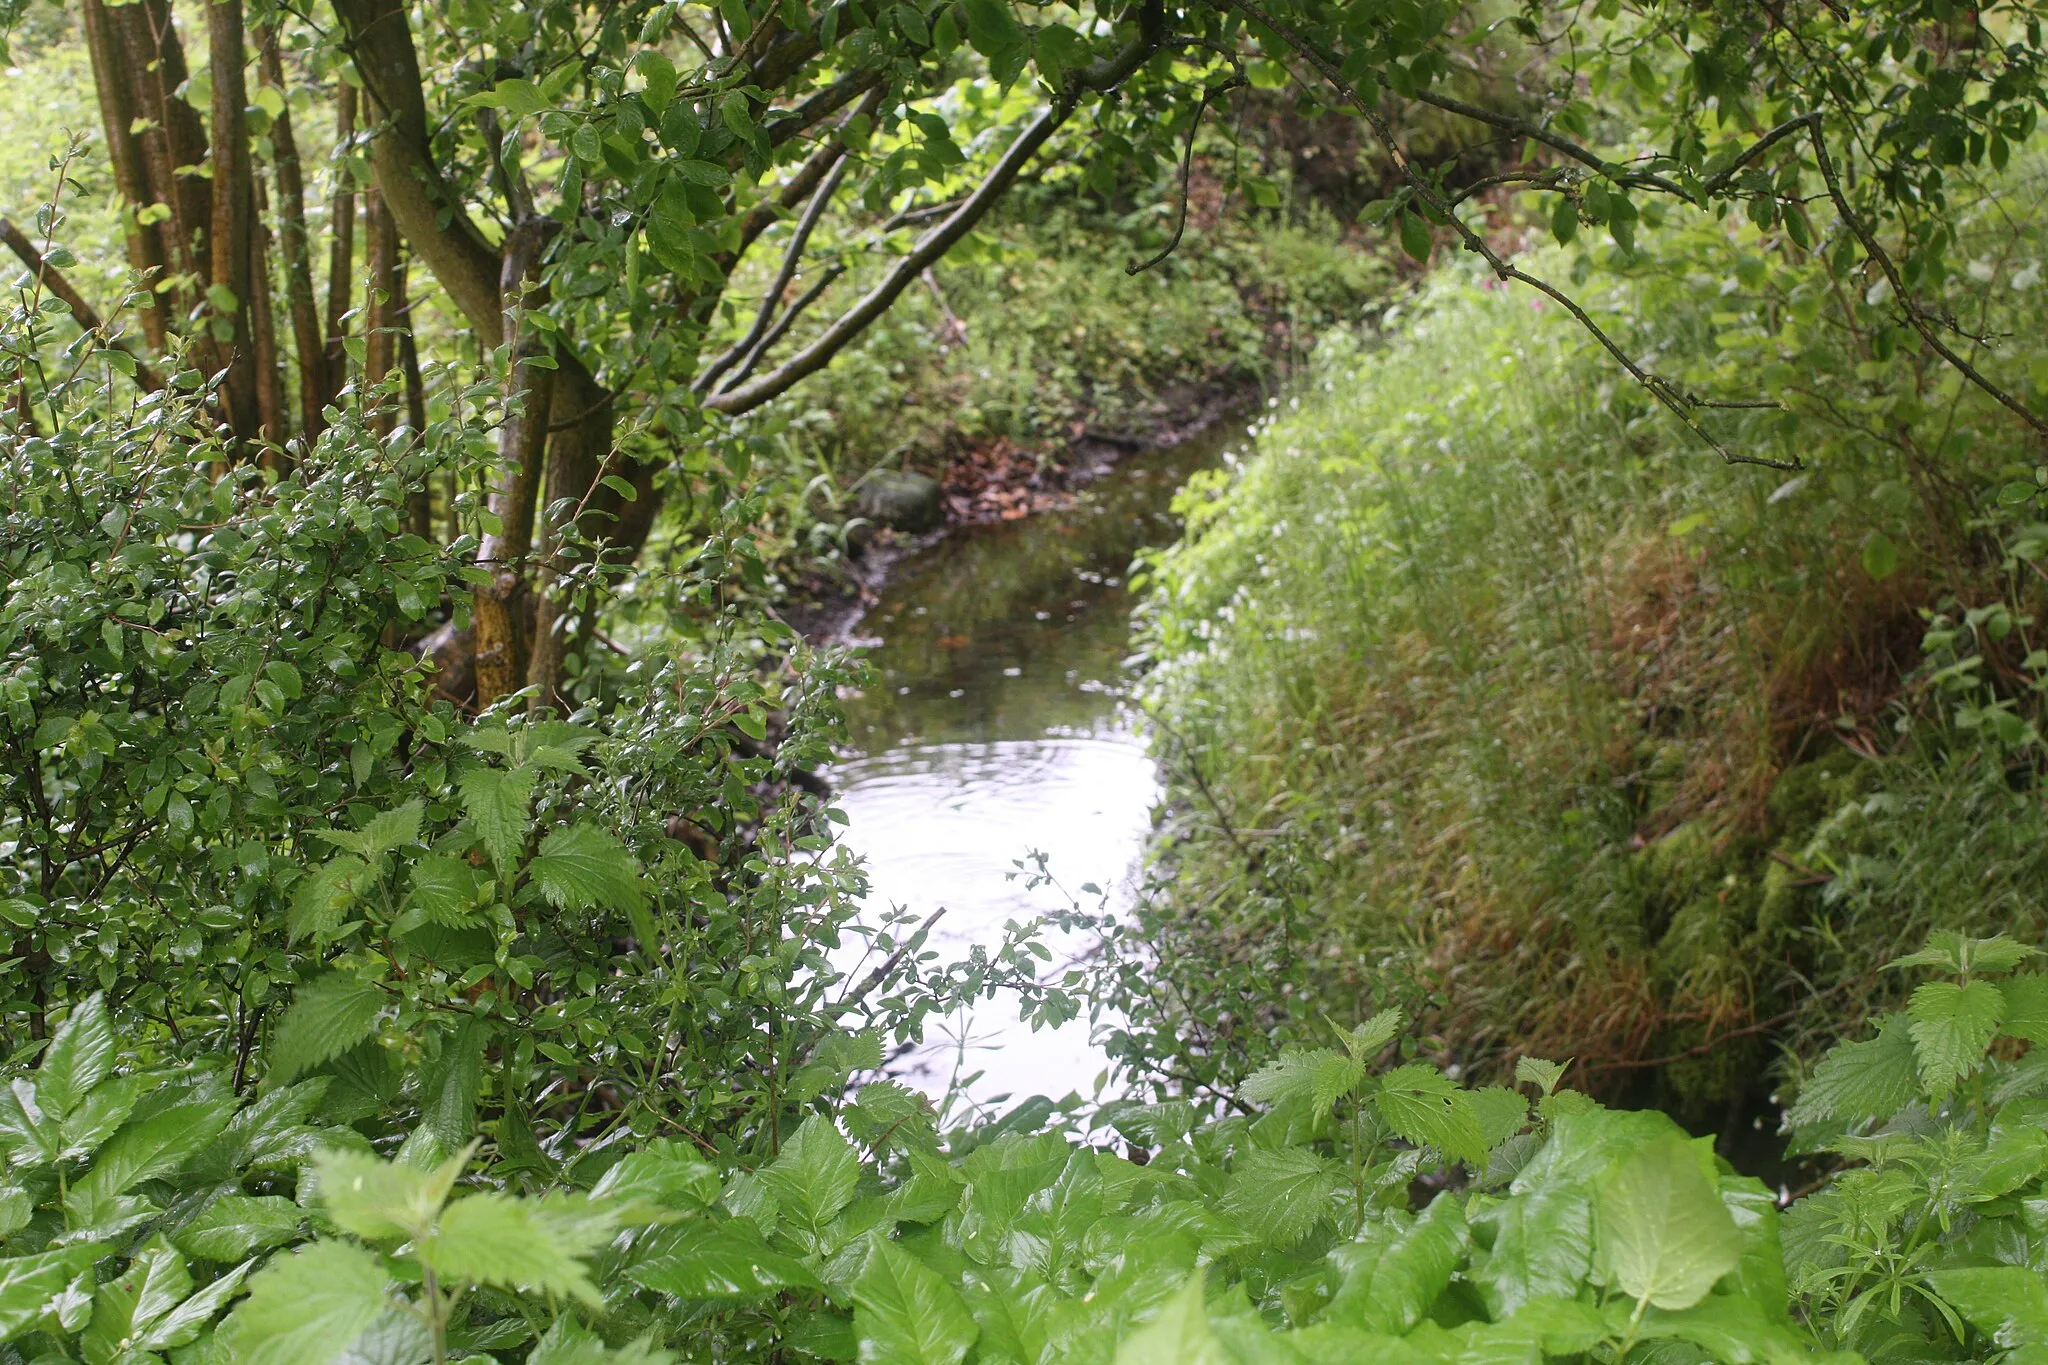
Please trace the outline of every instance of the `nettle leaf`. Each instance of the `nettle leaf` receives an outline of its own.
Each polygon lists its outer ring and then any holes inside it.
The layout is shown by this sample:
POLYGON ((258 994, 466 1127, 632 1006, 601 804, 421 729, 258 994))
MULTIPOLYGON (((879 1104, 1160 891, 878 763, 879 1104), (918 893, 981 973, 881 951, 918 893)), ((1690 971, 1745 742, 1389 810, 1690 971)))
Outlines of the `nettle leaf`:
POLYGON ((852 1287, 855 1306, 854 1323, 862 1365, 959 1365, 979 1335, 979 1328, 963 1299, 954 1288, 888 1239, 873 1240, 865 1267, 852 1287))
POLYGON ((1485 1148, 1489 1152, 1520 1132, 1527 1124, 1529 1117, 1529 1103, 1526 1097, 1516 1091, 1502 1087, 1486 1087, 1464 1092, 1478 1123, 1485 1148))
POLYGON ((1271 1246, 1283 1248, 1301 1240, 1328 1211, 1329 1199, 1341 1180, 1335 1166, 1307 1148, 1289 1147, 1271 1151, 1253 1150, 1238 1158, 1218 1208, 1271 1246))
POLYGON ((339 1056, 370 1037, 389 999, 377 985, 337 970, 300 986, 276 1031, 270 1047, 266 1086, 274 1088, 285 1084, 303 1072, 339 1056))
POLYGON ((1515 1078, 1518 1083, 1536 1085, 1544 1096, 1554 1093, 1569 1066, 1569 1062, 1559 1063, 1528 1056, 1516 1059, 1515 1078))
POLYGON ((337 1148, 320 1152, 313 1164, 317 1195, 332 1221, 344 1230, 373 1242, 427 1237, 471 1152, 462 1152, 430 1170, 402 1162, 386 1161, 369 1152, 337 1148))
POLYGON ((523 767, 504 770, 471 764, 458 773, 457 785, 464 812, 495 866, 502 874, 516 866, 531 824, 529 806, 535 775, 533 768, 523 767))
POLYGON ((376 870, 363 858, 354 854, 344 854, 333 859, 302 878, 295 888, 287 916, 288 941, 295 942, 305 938, 324 940, 339 928, 347 913, 375 884, 376 870))
POLYGON ((253 1252, 281 1245, 296 1238, 306 1216, 304 1210, 291 1200, 278 1196, 251 1196, 230 1193, 216 1198, 172 1237, 173 1242, 187 1254, 199 1259, 223 1263, 237 1261, 253 1252))
POLYGON ((1396 1036, 1405 1022, 1404 1012, 1395 1006, 1378 1012, 1349 1032, 1340 1032, 1340 1038, 1351 1057, 1363 1064, 1369 1064, 1382 1048, 1396 1036))
POLYGON ((1598 1241, 1600 1258, 1611 1283, 1631 1298, 1661 1309, 1687 1309, 1704 1299, 1720 1279, 1739 1267, 1742 1243, 1732 1217, 1702 1170, 1698 1152, 1688 1140, 1668 1135, 1620 1162, 1602 1183, 1598 1201, 1598 1241))
POLYGON ((828 1119, 815 1113, 807 1117, 787 1141, 775 1161, 758 1172, 758 1178, 785 1215, 812 1232, 820 1231, 854 1196, 861 1171, 855 1151, 828 1119))
POLYGON ((470 1283, 508 1290, 531 1290, 570 1296, 597 1310, 603 1308, 603 1297, 589 1277, 582 1261, 610 1236, 614 1225, 608 1214, 595 1214, 583 1200, 577 1206, 585 1216, 553 1216, 545 1203, 488 1191, 457 1200, 442 1211, 434 1234, 418 1243, 415 1251, 422 1263, 434 1269, 445 1283, 470 1283))
POLYGON ((1915 989, 1907 1009, 1921 1083, 1936 1100, 1946 1097, 1958 1081, 1978 1070, 2005 1014, 2005 999, 1997 985, 1981 980, 1962 985, 1950 982, 1928 982, 1915 989))
POLYGON ((1243 1097, 1254 1102, 1276 1104, 1295 1099, 1309 1100, 1320 1111, 1327 1111, 1337 1099, 1351 1092, 1365 1076, 1365 1066, 1355 1055, 1317 1048, 1290 1050, 1249 1077, 1240 1089, 1243 1097))
POLYGON ((333 829, 312 831, 313 836, 374 863, 389 853, 418 841, 424 809, 423 802, 416 799, 395 809, 379 813, 360 829, 352 831, 333 829))
POLYGON ((1893 968, 1932 967, 1958 975, 2008 972, 2037 955, 2038 951, 2006 935, 1978 938, 1950 931, 1935 931, 1929 935, 1927 947, 1887 964, 1893 968))
POLYGON ((1878 1037, 1864 1041, 1837 1045, 1825 1056, 1801 1090, 1786 1119, 1795 1129, 1834 1120, 1852 1122, 1889 1117, 1913 1101, 1919 1091, 1916 1049, 1905 1016, 1889 1015, 1880 1020, 1878 1037))
POLYGON ((466 928, 478 923, 477 906, 479 890, 477 873, 465 860, 430 853, 416 860, 411 867, 406 911, 395 927, 401 934, 421 924, 431 924, 452 928, 466 928))
POLYGON ((2006 1006, 2006 1014, 2001 1027, 2004 1034, 2038 1044, 2048 1045, 2048 973, 2023 973, 2011 977, 1999 984, 2006 1006))
POLYGON ((1489 1145, 1478 1114, 1465 1092, 1430 1064, 1412 1062, 1386 1074, 1372 1099, 1383 1121, 1400 1137, 1419 1146, 1433 1147, 1452 1161, 1484 1162, 1489 1145))
POLYGON ((624 1269, 626 1277, 646 1288, 688 1300, 753 1299, 785 1289, 813 1289, 819 1287, 817 1275, 799 1259, 771 1249, 751 1220, 741 1219, 713 1226, 691 1223, 662 1230, 646 1244, 646 1254, 624 1269))
POLYGON ((633 912, 646 908, 647 894, 637 863, 616 837, 591 824, 578 824, 553 830, 542 842, 538 854, 528 866, 529 874, 548 901, 558 909, 578 911, 601 907, 633 912))
POLYGON ((111 1073, 115 1052, 115 1037, 103 993, 95 993, 74 1007, 43 1053, 36 1071, 36 1091, 39 1105, 49 1118, 62 1119, 111 1073))
POLYGON ((381 1260, 368 1249, 337 1241, 320 1241, 293 1253, 273 1258, 250 1282, 250 1295, 222 1327, 221 1339, 238 1365, 324 1365, 346 1349, 386 1312, 388 1281, 381 1260))
POLYGON ((1472 1247, 1462 1204, 1455 1197, 1439 1196, 1406 1227, 1391 1223, 1377 1224, 1368 1237, 1335 1249, 1329 1258, 1344 1276, 1320 1320, 1368 1331, 1402 1335, 1414 1328, 1445 1288, 1472 1247))

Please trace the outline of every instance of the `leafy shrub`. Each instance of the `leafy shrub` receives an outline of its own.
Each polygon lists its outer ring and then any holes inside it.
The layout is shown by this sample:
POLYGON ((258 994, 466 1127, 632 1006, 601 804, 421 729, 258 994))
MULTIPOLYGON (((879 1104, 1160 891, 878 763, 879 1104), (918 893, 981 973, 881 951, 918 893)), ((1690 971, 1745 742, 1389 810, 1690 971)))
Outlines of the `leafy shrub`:
POLYGON ((124 1067, 103 1000, 81 1003, 0 1105, 10 1184, 0 1191, 0 1337, 19 1360, 82 1358, 90 1365, 171 1351, 178 1361, 319 1365, 338 1359, 588 1361, 792 1357, 896 1362, 1417 1361, 1651 1358, 1741 1362, 1813 1358, 1982 1360, 2041 1344, 2043 1228, 2034 1212, 2048 1187, 2048 1065, 2015 1047, 2048 1039, 2048 974, 2018 971, 2035 953, 2010 939, 1944 936, 1899 966, 1936 971, 1873 1039, 1841 1045, 1813 1072, 1790 1115, 1802 1143, 1850 1164, 1789 1208, 1660 1113, 1611 1110, 1560 1084, 1569 1068, 1525 1058, 1514 1088, 1467 1088, 1396 1046, 1403 1019, 1389 1010, 1326 1046, 1285 1052, 1244 1087, 1259 1109, 1204 1121, 1187 1102, 1111 1105, 1093 1135, 1036 1129, 1047 1109, 1029 1106, 981 1130, 939 1134, 929 1105, 888 1082, 867 1086, 833 1118, 813 1111, 761 1160, 710 1159, 687 1142, 632 1140, 593 1150, 536 1191, 515 1161, 469 1170, 472 1148, 444 1156, 414 1141, 386 1160, 351 1129, 316 1127, 321 1080, 239 1101, 210 1068, 165 1072, 124 1067))

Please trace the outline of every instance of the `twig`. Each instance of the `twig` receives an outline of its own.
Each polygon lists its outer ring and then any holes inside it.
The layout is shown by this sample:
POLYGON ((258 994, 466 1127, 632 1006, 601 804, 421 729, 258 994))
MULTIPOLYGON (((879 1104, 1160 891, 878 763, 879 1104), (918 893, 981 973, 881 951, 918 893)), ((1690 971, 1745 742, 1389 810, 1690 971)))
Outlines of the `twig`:
POLYGON ((1183 237, 1188 215, 1192 160, 1196 138, 1203 115, 1212 99, 1235 88, 1243 82, 1234 77, 1213 87, 1205 88, 1189 125, 1181 167, 1179 205, 1176 225, 1170 239, 1161 250, 1149 259, 1126 266, 1127 276, 1135 276, 1167 259, 1177 248, 1183 237))
POLYGON ((692 390, 700 394, 709 391, 734 364, 745 357, 767 332, 783 294, 796 274, 809 238, 840 185, 850 164, 842 143, 830 144, 838 150, 798 222, 775 277, 764 293, 760 307, 748 332, 707 365, 691 384, 692 390))
POLYGON ((1942 341, 1912 300, 1896 266, 1877 239, 1851 207, 1841 187, 1821 129, 1821 115, 1817 112, 1803 116, 1821 175, 1839 215, 1884 274, 1909 324, 1930 348, 1984 392, 2018 416, 2039 434, 2048 435, 2048 422, 1983 375, 1942 341))
POLYGON ((79 292, 47 261, 30 240, 8 218, 0 217, 0 239, 57 298, 64 302, 79 326, 86 331, 107 338, 107 344, 125 351, 135 362, 134 380, 147 392, 154 392, 162 388, 162 378, 123 340, 111 337, 103 320, 79 292))
POLYGON ((834 264, 823 273, 817 282, 787 308, 771 329, 743 359, 724 387, 729 389, 745 382, 761 361, 781 339, 806 309, 834 282, 847 271, 843 264, 834 264))
POLYGON ((922 942, 923 938, 947 910, 942 906, 926 918, 916 931, 850 993, 824 1011, 836 1017, 853 1009, 869 994, 887 980, 908 953, 922 942))

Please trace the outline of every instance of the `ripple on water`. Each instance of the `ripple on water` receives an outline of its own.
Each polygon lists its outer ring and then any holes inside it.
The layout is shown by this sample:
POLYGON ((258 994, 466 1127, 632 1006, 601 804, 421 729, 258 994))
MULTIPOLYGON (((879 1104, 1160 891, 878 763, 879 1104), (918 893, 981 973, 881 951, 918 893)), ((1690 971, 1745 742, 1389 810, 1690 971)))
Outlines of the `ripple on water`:
MULTIPOLYGON (((903 906, 920 919, 943 906, 946 911, 931 934, 931 946, 951 961, 975 945, 999 943, 1006 921, 1066 907, 1071 902, 1055 887, 1028 888, 1016 865, 1034 851, 1046 853, 1049 871, 1092 908, 1079 884, 1094 881, 1109 895, 1111 909, 1129 903, 1158 786, 1155 766, 1138 739, 1127 734, 908 746, 834 766, 836 802, 849 818, 843 841, 868 861, 871 908, 903 906)), ((994 1073, 965 1087, 972 1098, 987 1103, 1002 1095, 1089 1093, 1108 1060, 1091 1044, 1085 1016, 1054 1030, 1033 1031, 1018 1018, 1013 999, 978 1002, 971 1017, 928 1023, 926 1042, 893 1068, 907 1081, 938 1095, 952 1081, 986 1069, 994 1073)), ((1091 946, 1078 935, 1049 936, 1054 971, 1091 946)))

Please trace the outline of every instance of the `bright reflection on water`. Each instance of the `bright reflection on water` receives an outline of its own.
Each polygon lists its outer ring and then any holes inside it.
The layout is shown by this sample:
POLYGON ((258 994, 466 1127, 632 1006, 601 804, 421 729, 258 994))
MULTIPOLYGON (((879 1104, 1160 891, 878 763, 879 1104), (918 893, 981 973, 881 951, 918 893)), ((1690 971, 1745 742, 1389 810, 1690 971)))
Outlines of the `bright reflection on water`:
MULTIPOLYGON (((1088 490, 1070 510, 951 537, 897 576, 864 623, 879 681, 847 708, 860 755, 835 766, 831 776, 849 822, 843 840, 869 862, 872 909, 905 906, 920 919, 944 906, 930 943, 946 961, 1002 939, 1005 922, 1070 904, 1053 886, 1029 891, 1015 864, 1038 851, 1061 886, 1094 908, 1082 885, 1102 887, 1113 910, 1129 903, 1157 789, 1157 774, 1123 707, 1129 600, 1123 578, 1137 550, 1172 539, 1171 496, 1190 472, 1213 461, 1222 446, 1218 431, 1181 446, 1134 457, 1088 490)), ((958 1081, 977 1102, 992 1103, 1002 1096, 1092 1094, 1107 1062, 1090 1043, 1086 1015, 1056 1030, 1033 1032, 1017 1020, 1014 1000, 1001 997, 927 1030, 925 1044, 891 1069, 936 1096, 958 1081)), ((1087 943, 1050 940, 1056 971, 1087 943)))

